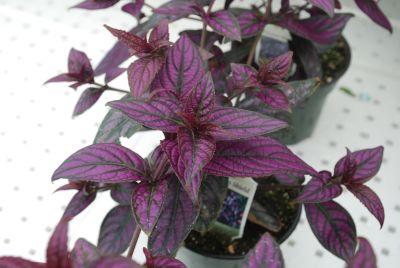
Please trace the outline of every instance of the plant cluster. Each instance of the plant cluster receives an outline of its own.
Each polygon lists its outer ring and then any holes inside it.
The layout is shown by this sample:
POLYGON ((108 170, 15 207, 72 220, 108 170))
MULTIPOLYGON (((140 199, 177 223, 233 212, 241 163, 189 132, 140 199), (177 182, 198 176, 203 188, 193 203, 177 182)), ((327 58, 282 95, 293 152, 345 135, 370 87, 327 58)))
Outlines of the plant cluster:
MULTIPOLYGON (((287 123, 273 116, 278 111, 290 113, 291 108, 302 102, 314 92, 319 83, 318 76, 294 81, 291 77, 293 51, 288 51, 277 57, 261 60, 259 68, 253 62, 256 45, 265 26, 273 24, 287 29, 293 36, 312 43, 331 44, 338 40, 344 27, 352 15, 336 12, 340 7, 339 0, 308 0, 302 6, 290 5, 288 0, 282 0, 280 10, 273 13, 272 0, 264 1, 247 9, 231 8, 232 1, 226 0, 223 9, 214 10, 214 0, 172 0, 155 9, 141 0, 135 0, 125 4, 121 9, 137 18, 137 26, 128 32, 105 26, 119 41, 94 70, 85 53, 71 49, 68 59, 68 72, 55 77, 46 82, 70 82, 73 89, 86 86, 74 110, 74 116, 84 113, 107 91, 117 91, 123 94, 122 98, 108 103, 111 108, 101 123, 93 144, 73 153, 54 172, 52 180, 69 179, 59 190, 77 190, 65 211, 49 242, 46 263, 38 263, 14 257, 0 257, 0 267, 46 267, 50 268, 89 267, 142 267, 131 260, 140 231, 148 234, 148 247, 144 250, 147 268, 186 266, 172 258, 193 228, 205 231, 218 216, 223 200, 219 194, 226 191, 226 177, 261 178, 273 176, 283 185, 296 187, 302 191, 294 201, 303 204, 312 231, 323 247, 346 262, 348 267, 376 267, 376 260, 369 242, 364 238, 358 238, 354 221, 346 209, 332 200, 340 195, 344 186, 358 198, 383 226, 384 210, 378 196, 365 183, 378 173, 382 160, 383 147, 348 152, 337 163, 332 174, 328 171, 317 171, 298 157, 285 146, 267 135, 287 127, 287 123), (97 247, 82 239, 77 240, 72 251, 68 251, 67 240, 68 222, 94 202, 98 193, 108 191, 118 204, 109 211, 101 225, 97 247), (165 137, 149 156, 143 158, 132 150, 121 145, 119 139, 147 129, 161 130, 165 137), (202 22, 202 30, 184 30, 177 41, 169 40, 169 23, 181 19, 189 19, 202 22), (107 84, 127 70, 130 91, 114 88, 107 84), (243 43, 224 52, 219 46, 223 40, 243 43), (95 77, 105 73, 105 84, 96 83, 95 77), (127 69, 119 67, 128 58, 131 63, 127 69), (145 8, 153 10, 151 15, 144 15, 145 8), (118 256, 128 249, 128 257, 118 256), (304 184, 304 176, 311 176, 310 180, 304 184)), ((284 263, 278 245, 267 232, 246 256, 244 267, 283 267, 284 263)), ((355 0, 356 4, 374 21, 391 32, 392 28, 374 0, 355 0)), ((117 4, 119 0, 87 0, 74 7, 93 10, 107 8, 117 4)), ((298 57, 307 65, 309 49, 298 57)))

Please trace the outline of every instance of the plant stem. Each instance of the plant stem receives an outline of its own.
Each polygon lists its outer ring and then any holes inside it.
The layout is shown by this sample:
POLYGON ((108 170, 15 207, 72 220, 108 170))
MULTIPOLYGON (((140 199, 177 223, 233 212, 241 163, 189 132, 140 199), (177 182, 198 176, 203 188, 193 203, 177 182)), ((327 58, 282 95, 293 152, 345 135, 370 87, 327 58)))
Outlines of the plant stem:
POLYGON ((141 230, 139 226, 136 226, 136 227, 133 234, 132 239, 130 243, 128 252, 127 257, 131 259, 132 259, 133 254, 139 237, 141 230))
POLYGON ((146 6, 152 10, 153 10, 155 9, 156 8, 151 5, 146 3, 145 4, 144 2, 144 6, 146 6))
MULTIPOLYGON (((261 38, 263 30, 255 37, 251 49, 246 62, 247 65, 251 65, 252 62, 255 54, 255 52, 257 45, 261 38)), ((272 11, 272 0, 268 0, 268 3, 267 3, 265 12, 263 16, 264 21, 265 20, 271 15, 272 11)))
POLYGON ((130 93, 130 92, 125 90, 112 87, 111 87, 108 85, 107 84, 105 85, 95 82, 91 83, 94 85, 96 85, 100 87, 104 90, 115 91, 115 92, 126 93, 130 93))
POLYGON ((204 48, 205 44, 207 31, 206 32, 207 26, 206 22, 203 22, 203 27, 202 31, 200 44, 200 48, 204 48))

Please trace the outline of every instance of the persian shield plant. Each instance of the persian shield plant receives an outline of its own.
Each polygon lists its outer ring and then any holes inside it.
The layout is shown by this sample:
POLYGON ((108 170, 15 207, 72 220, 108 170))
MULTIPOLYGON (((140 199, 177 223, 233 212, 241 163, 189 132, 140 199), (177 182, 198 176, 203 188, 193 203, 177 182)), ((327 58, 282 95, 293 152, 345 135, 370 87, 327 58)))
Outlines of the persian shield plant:
MULTIPOLYGON (((92 68, 90 61, 84 52, 72 48, 68 58, 68 71, 51 79, 46 82, 70 82, 73 89, 85 87, 74 110, 74 117, 82 114, 95 104, 108 91, 121 92, 121 99, 108 102, 109 110, 102 122, 92 144, 73 153, 53 172, 52 180, 66 179, 66 183, 59 191, 76 190, 49 242, 46 263, 38 263, 14 257, 0 257, 0 267, 144 267, 131 260, 141 230, 148 236, 148 244, 144 251, 146 259, 145 267, 187 267, 183 263, 173 258, 191 231, 210 232, 210 226, 218 218, 227 190, 227 177, 254 178, 260 181, 273 176, 280 187, 296 188, 297 194, 290 202, 304 206, 308 222, 315 236, 324 248, 346 262, 347 267, 376 267, 376 259, 368 239, 358 237, 355 224, 349 212, 334 200, 346 189, 365 205, 382 226, 384 222, 384 208, 377 194, 365 184, 378 173, 383 157, 383 146, 348 153, 336 163, 333 171, 318 171, 297 156, 287 147, 268 135, 288 126, 286 122, 274 116, 276 111, 290 111, 293 107, 315 91, 319 83, 319 77, 302 80, 290 79, 294 54, 290 51, 276 57, 262 60, 259 67, 252 64, 256 45, 265 26, 272 24, 280 26, 301 37, 319 43, 331 43, 337 40, 351 15, 335 12, 341 7, 338 0, 309 0, 303 6, 289 5, 289 1, 262 1, 260 5, 252 4, 249 9, 241 10, 231 7, 232 1, 225 1, 223 8, 217 10, 215 1, 199 0, 172 0, 156 8, 142 1, 136 0, 123 5, 122 10, 136 18, 138 25, 129 31, 104 26, 118 41, 96 68, 92 68), (101 224, 98 242, 94 245, 80 238, 70 252, 67 245, 68 222, 93 203, 98 195, 108 191, 117 205, 109 211, 101 224), (131 148, 121 146, 120 137, 130 137, 139 131, 160 130, 165 136, 148 156, 142 157, 131 148), (176 41, 169 38, 169 23, 188 18, 199 23, 199 30, 185 29, 176 41), (108 84, 126 71, 130 90, 118 89, 108 84), (250 41, 250 46, 223 48, 222 43, 234 41, 246 43, 250 41), (279 11, 273 13, 272 2, 281 4, 279 11), (308 12, 309 18, 299 18, 299 12, 308 12), (130 63, 126 69, 120 66, 128 58, 130 63), (98 83, 98 76, 104 75, 105 84, 98 83)), ((245 254, 243 267, 284 267, 284 261, 270 223, 262 221, 271 215, 259 204, 254 201, 250 216, 268 227, 252 250, 245 254)), ((374 21, 391 32, 391 25, 373 0, 355 0, 356 4, 374 21)), ((108 8, 118 4, 119 0, 87 0, 73 7, 92 10, 108 8)))

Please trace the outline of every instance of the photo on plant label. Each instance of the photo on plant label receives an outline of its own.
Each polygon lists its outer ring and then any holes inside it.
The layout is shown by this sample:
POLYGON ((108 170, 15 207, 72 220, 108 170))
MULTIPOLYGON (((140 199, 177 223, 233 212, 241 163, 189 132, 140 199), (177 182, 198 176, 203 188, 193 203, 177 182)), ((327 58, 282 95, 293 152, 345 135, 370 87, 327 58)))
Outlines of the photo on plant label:
POLYGON ((248 199, 248 198, 242 195, 237 192, 230 190, 228 190, 221 213, 217 221, 236 229, 239 229, 242 221, 243 215, 248 199))

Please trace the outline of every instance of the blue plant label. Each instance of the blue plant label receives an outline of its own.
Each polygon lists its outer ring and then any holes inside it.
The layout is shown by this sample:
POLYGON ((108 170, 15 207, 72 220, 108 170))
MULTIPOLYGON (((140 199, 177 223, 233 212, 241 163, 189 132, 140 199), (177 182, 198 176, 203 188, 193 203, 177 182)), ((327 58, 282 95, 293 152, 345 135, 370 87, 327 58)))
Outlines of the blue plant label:
POLYGON ((228 189, 221 212, 213 227, 213 231, 221 232, 235 239, 242 238, 247 219, 255 194, 257 187, 257 183, 251 178, 238 178, 232 177, 229 178, 228 189))

